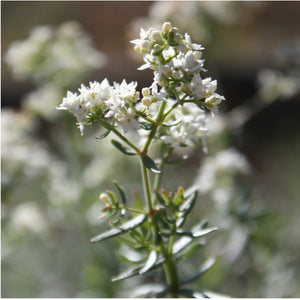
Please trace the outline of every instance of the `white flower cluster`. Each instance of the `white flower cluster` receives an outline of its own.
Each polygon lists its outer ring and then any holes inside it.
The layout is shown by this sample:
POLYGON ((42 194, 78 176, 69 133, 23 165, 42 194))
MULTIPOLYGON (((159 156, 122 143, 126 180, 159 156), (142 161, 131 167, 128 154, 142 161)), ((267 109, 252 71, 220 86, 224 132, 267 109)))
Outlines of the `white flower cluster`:
POLYGON ((197 145, 202 142, 204 150, 206 152, 206 143, 207 131, 206 116, 205 111, 198 108, 195 104, 191 103, 187 103, 183 106, 180 106, 176 108, 168 118, 166 126, 161 127, 158 133, 158 135, 165 143, 170 144, 175 148, 179 147, 183 147, 197 145))
POLYGON ((33 29, 28 39, 14 42, 7 51, 5 59, 8 64, 11 68, 14 76, 18 78, 31 78, 38 82, 52 82, 56 83, 60 86, 66 86, 78 80, 89 71, 95 68, 102 67, 105 63, 105 56, 93 48, 92 44, 90 39, 77 22, 66 22, 55 28, 48 26, 40 26, 33 29))
POLYGON ((145 63, 140 69, 151 68, 154 72, 154 83, 149 87, 142 88, 141 95, 136 90, 137 82, 128 83, 124 80, 121 84, 115 83, 111 86, 106 78, 100 83, 91 81, 89 87, 82 85, 78 93, 69 92, 57 109, 62 110, 68 110, 76 116, 81 133, 83 134, 84 125, 91 124, 96 120, 105 125, 103 122, 109 119, 110 124, 120 126, 123 134, 127 133, 130 129, 134 129, 143 137, 147 136, 154 127, 155 131, 151 138, 160 140, 175 147, 182 147, 194 145, 204 141, 207 134, 206 119, 206 110, 216 111, 218 105, 225 97, 216 94, 217 82, 208 78, 202 78, 199 72, 203 71, 202 46, 192 42, 188 33, 184 37, 169 22, 165 22, 160 31, 151 28, 147 31, 141 28, 141 38, 133 41, 135 50, 143 55, 145 63))
POLYGON ((101 83, 97 82, 90 82, 89 87, 83 85, 78 89, 79 94, 68 91, 67 96, 63 98, 63 102, 56 108, 60 110, 68 110, 74 114, 77 119, 81 133, 83 136, 84 125, 91 124, 95 119, 103 117, 106 118, 113 118, 117 123, 117 124, 122 126, 123 135, 131 128, 137 129, 140 126, 135 118, 135 114, 133 109, 133 105, 139 98, 139 92, 136 91, 137 82, 131 82, 128 85, 124 79, 121 84, 115 83, 111 86, 106 78, 101 83))
POLYGON ((201 45, 192 43, 190 36, 186 33, 184 36, 179 33, 177 28, 172 26, 170 22, 165 22, 162 26, 162 30, 156 30, 151 28, 147 31, 141 28, 140 39, 136 39, 131 42, 135 44, 135 51, 142 54, 145 62, 145 64, 139 68, 140 70, 148 68, 154 70, 154 83, 162 88, 160 92, 175 97, 177 101, 193 101, 215 112, 218 104, 226 98, 216 93, 217 81, 210 78, 202 78, 199 72, 206 71, 203 67, 204 63, 201 50, 205 49, 201 45))

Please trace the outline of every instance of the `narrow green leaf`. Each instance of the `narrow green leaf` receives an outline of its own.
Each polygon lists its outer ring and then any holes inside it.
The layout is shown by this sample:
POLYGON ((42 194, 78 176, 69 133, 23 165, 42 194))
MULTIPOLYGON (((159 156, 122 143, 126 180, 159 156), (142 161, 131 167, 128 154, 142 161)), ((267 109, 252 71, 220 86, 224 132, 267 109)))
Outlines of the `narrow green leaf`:
POLYGON ((182 296, 185 296, 189 298, 209 298, 206 295, 200 292, 189 289, 180 289, 179 292, 182 296))
POLYGON ((111 224, 115 226, 120 223, 125 216, 126 212, 126 209, 124 208, 122 208, 120 212, 120 214, 117 219, 110 222, 111 224))
POLYGON ((193 233, 193 237, 201 237, 206 235, 212 232, 217 230, 217 228, 206 228, 208 229, 198 230, 194 232, 193 233))
POLYGON ((126 203, 126 197, 125 193, 121 187, 120 187, 116 181, 113 181, 114 184, 118 190, 118 192, 119 192, 122 204, 125 205, 126 203))
POLYGON ((148 169, 155 173, 161 173, 161 171, 156 165, 154 161, 148 156, 142 156, 141 159, 144 166, 148 169))
POLYGON ((102 139, 108 136, 111 131, 109 130, 108 130, 101 135, 94 137, 97 139, 102 139))
POLYGON ((150 254, 144 266, 139 272, 139 274, 144 274, 150 270, 155 264, 158 258, 158 254, 157 251, 153 250, 150 253, 150 254))
POLYGON ((167 217, 166 219, 165 211, 160 210, 155 214, 155 218, 157 222, 163 229, 170 230, 170 221, 169 223, 167 217))
POLYGON ((188 214, 190 213, 194 205, 197 198, 198 193, 196 189, 184 202, 183 202, 179 209, 178 218, 178 219, 176 222, 177 227, 181 227, 184 223, 188 214))
POLYGON ((176 197, 175 198, 173 202, 174 205, 177 206, 181 205, 184 199, 184 189, 181 187, 179 187, 177 191, 176 197))
POLYGON ((139 273, 140 267, 136 267, 138 268, 131 269, 116 276, 111 278, 111 281, 117 281, 129 278, 134 276, 139 275, 139 273))
MULTIPOLYGON (((131 269, 122 273, 117 276, 112 278, 112 279, 110 280, 115 281, 126 279, 137 275, 140 275, 140 270, 145 266, 143 265, 140 266, 136 268, 132 269, 131 269)), ((152 269, 154 266, 156 267, 160 265, 165 262, 165 258, 164 257, 160 257, 153 266, 152 269)))
POLYGON ((116 228, 113 228, 91 239, 91 242, 96 242, 104 240, 118 235, 123 234, 139 226, 147 219, 146 215, 142 214, 141 214, 136 217, 116 228))
POLYGON ((139 265, 141 264, 141 260, 137 261, 132 260, 126 257, 118 252, 116 252, 116 254, 121 261, 128 264, 135 265, 139 265))
POLYGON ((193 238, 189 236, 185 236, 181 238, 174 243, 173 248, 173 254, 175 255, 177 254, 190 244, 193 240, 193 238))
POLYGON ((168 205, 171 203, 171 200, 169 196, 165 190, 163 190, 161 194, 163 198, 168 205))
POLYGON ((119 142, 113 139, 112 138, 111 142, 118 150, 127 155, 131 155, 129 156, 135 155, 138 153, 133 149, 123 145, 119 142))
POLYGON ((155 195, 158 202, 160 204, 164 207, 168 206, 167 205, 167 204, 158 191, 155 191, 155 195))
POLYGON ((112 204, 115 206, 117 205, 117 202, 116 197, 114 193, 110 191, 106 191, 106 192, 108 195, 110 199, 112 204))
POLYGON ((197 273, 191 277, 186 280, 185 280, 182 282, 181 283, 182 285, 187 284, 194 281, 200 277, 205 273, 213 266, 215 262, 215 258, 213 257, 209 257, 201 266, 197 273))

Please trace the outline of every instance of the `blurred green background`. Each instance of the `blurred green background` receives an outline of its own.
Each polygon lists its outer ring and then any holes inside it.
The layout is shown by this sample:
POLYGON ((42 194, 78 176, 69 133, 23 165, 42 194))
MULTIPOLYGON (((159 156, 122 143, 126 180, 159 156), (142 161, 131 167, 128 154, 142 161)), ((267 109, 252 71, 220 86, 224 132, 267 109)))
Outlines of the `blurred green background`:
MULTIPOLYGON (((6 147, 2 152, 2 175, 10 174, 9 180, 2 184, 2 297, 122 297, 124 289, 139 283, 134 280, 122 283, 111 283, 110 278, 124 268, 114 254, 119 241, 109 241, 96 245, 89 243, 90 238, 108 226, 96 220, 99 213, 98 194, 108 188, 112 188, 111 179, 117 179, 130 194, 132 189, 140 190, 138 166, 131 158, 124 160, 110 149, 108 143, 93 139, 94 131, 82 140, 72 117, 63 123, 59 118, 49 122, 41 116, 27 116, 35 125, 19 124, 23 135, 29 136, 30 152, 33 163, 41 148, 51 156, 35 175, 30 174, 31 164, 15 171, 13 160, 7 160, 6 147), (65 171, 59 178, 55 167, 50 178, 48 164, 66 162, 65 171), (66 190, 49 191, 49 182, 57 188, 54 177, 59 181, 67 178, 66 190), (96 166, 94 183, 92 169, 85 170, 87 165, 96 166), (102 159, 112 152, 111 158, 102 159), (64 193, 62 202, 59 197, 64 193)), ((218 80, 218 91, 227 98, 221 109, 222 114, 230 113, 239 107, 256 105, 260 88, 258 74, 265 68, 299 75, 300 61, 300 2, 217 2, 209 9, 202 3, 197 10, 189 9, 190 2, 165 3, 164 9, 153 9, 154 2, 104 1, 48 2, 36 1, 3 1, 1 6, 2 20, 2 110, 9 108, 16 112, 21 112, 23 97, 36 87, 31 80, 16 81, 4 60, 4 55, 9 47, 15 40, 26 39, 33 27, 41 25, 57 25, 67 21, 78 21, 92 39, 94 47, 106 55, 107 63, 104 67, 91 73, 80 82, 87 84, 91 80, 102 81, 105 77, 110 81, 137 81, 139 89, 152 83, 152 72, 136 71, 141 62, 133 53, 130 41, 139 35, 138 24, 148 25, 165 19, 169 8, 171 21, 183 31, 191 32, 193 40, 202 44, 206 48, 204 54, 209 75, 218 80)), ((270 214, 269 218, 255 225, 254 246, 249 245, 249 252, 239 258, 229 271, 225 272, 222 263, 210 271, 201 283, 218 292, 238 297, 300 297, 299 281, 300 271, 300 223, 299 219, 300 207, 300 135, 300 103, 299 90, 288 97, 280 95, 258 108, 243 126, 231 132, 226 138, 226 144, 236 148, 245 155, 252 167, 252 172, 246 181, 256 200, 270 214), (246 256, 254 268, 243 268, 246 256), (282 274, 277 270, 286 270, 282 274)), ((179 167, 181 176, 165 184, 170 186, 183 183, 188 188, 204 156, 197 151, 191 155, 186 167, 179 167)), ((2 126, 2 145, 10 132, 11 126, 2 126)), ((195 210, 195 218, 200 214, 204 218, 206 202, 204 198, 200 212, 195 210)), ((212 247, 221 247, 217 242, 205 251, 218 252, 212 247)), ((220 238, 220 232, 214 239, 220 238)))

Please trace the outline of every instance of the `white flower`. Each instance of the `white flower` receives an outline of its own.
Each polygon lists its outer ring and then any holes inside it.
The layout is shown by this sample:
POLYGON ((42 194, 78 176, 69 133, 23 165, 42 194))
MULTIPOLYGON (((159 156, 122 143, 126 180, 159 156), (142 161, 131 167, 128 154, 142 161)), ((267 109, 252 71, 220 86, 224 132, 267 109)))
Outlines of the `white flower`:
POLYGON ((190 36, 188 33, 185 33, 185 39, 184 41, 187 46, 189 49, 199 51, 204 50, 204 46, 203 48, 200 44, 192 43, 190 36))
POLYGON ((174 147, 191 146, 196 144, 203 143, 205 149, 205 137, 207 133, 206 120, 206 116, 204 111, 199 109, 195 104, 191 103, 186 103, 183 107, 181 106, 177 107, 173 113, 172 117, 174 125, 170 124, 169 130, 160 137, 165 143, 170 144, 174 147))
POLYGON ((139 129, 139 124, 137 120, 135 119, 135 115, 132 109, 130 108, 124 113, 117 113, 115 116, 116 119, 118 123, 120 123, 122 127, 122 130, 123 134, 127 133, 130 129, 135 129, 135 130, 139 129))
POLYGON ((193 53, 193 51, 189 50, 186 54, 180 53, 173 61, 174 67, 177 68, 181 69, 186 72, 192 73, 196 73, 201 71, 203 68, 204 60, 195 60, 193 53))
POLYGON ((202 80, 202 79, 200 76, 200 74, 194 74, 191 82, 189 85, 190 91, 196 96, 200 98, 203 98, 211 96, 215 91, 217 87, 217 81, 215 80, 211 81, 211 78, 206 78, 202 80))
POLYGON ((114 89, 113 93, 122 99, 124 99, 129 102, 134 103, 136 102, 139 96, 139 94, 136 90, 137 84, 137 82, 129 82, 131 83, 127 84, 126 80, 123 80, 121 84, 115 83, 114 84, 114 89))
POLYGON ((83 135, 83 123, 87 116, 89 112, 89 109, 87 104, 84 99, 81 95, 77 95, 77 93, 73 93, 69 91, 67 93, 67 97, 63 97, 63 102, 56 108, 59 110, 68 110, 72 113, 74 114, 78 121, 79 122, 81 135, 83 135))

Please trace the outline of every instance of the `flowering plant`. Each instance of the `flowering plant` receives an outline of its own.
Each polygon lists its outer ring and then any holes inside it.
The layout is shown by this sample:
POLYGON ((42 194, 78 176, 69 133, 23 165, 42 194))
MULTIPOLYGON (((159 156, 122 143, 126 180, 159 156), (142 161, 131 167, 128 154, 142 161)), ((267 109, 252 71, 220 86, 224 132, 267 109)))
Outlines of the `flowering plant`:
MULTIPOLYGON (((184 296, 196 297, 205 296, 208 292, 203 291, 199 292, 183 288, 184 285, 200 277, 214 263, 212 257, 202 265, 196 275, 184 280, 179 279, 176 264, 178 260, 183 259, 199 248, 203 243, 202 237, 216 230, 216 228, 206 228, 207 223, 202 221, 188 230, 183 227, 197 199, 197 191, 185 192, 182 186, 175 191, 169 193, 161 188, 164 165, 170 163, 169 159, 174 149, 202 144, 205 151, 205 140, 207 136, 206 117, 208 111, 215 115, 218 106, 225 98, 216 93, 217 81, 210 78, 202 78, 201 72, 205 72, 201 45, 192 43, 189 34, 182 35, 169 22, 165 22, 160 30, 151 28, 147 31, 141 29, 140 38, 132 41, 135 51, 142 54, 145 63, 139 70, 150 68, 154 74, 153 85, 142 89, 141 94, 136 90, 137 82, 127 83, 124 79, 121 84, 115 83, 111 86, 106 78, 101 82, 90 82, 88 87, 83 85, 78 89, 79 93, 69 92, 57 109, 70 111, 75 115, 81 134, 84 135, 84 126, 98 122, 107 130, 97 138, 101 139, 113 132, 120 140, 112 139, 111 143, 125 155, 138 156, 141 163, 141 170, 146 208, 142 203, 140 195, 135 195, 136 202, 134 208, 129 204, 126 194, 116 181, 114 183, 119 194, 118 198, 112 190, 100 194, 100 200, 104 202, 103 217, 110 217, 113 228, 92 238, 93 243, 117 236, 133 251, 142 255, 138 266, 112 279, 119 280, 146 273, 162 265, 167 279, 167 284, 145 287, 141 296, 162 296, 168 294, 173 297, 184 296), (154 160, 152 154, 155 145, 159 146, 158 156, 154 160), (135 137, 130 140, 126 135, 129 131, 135 133, 135 137)), ((126 261, 136 264, 127 257, 126 261)))

